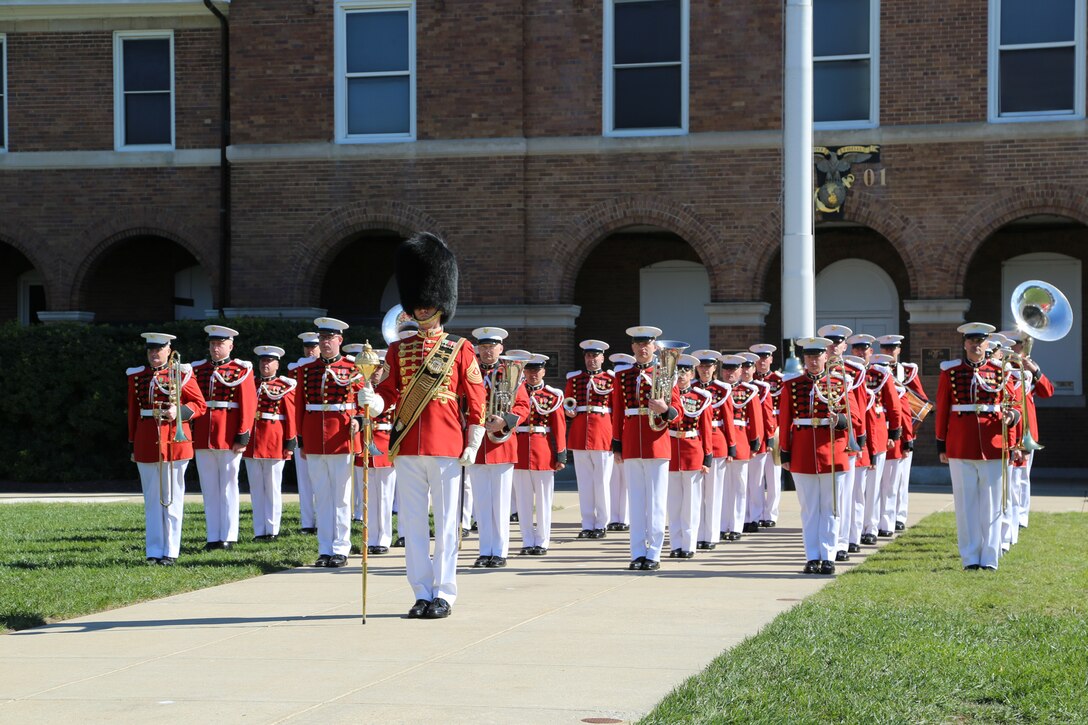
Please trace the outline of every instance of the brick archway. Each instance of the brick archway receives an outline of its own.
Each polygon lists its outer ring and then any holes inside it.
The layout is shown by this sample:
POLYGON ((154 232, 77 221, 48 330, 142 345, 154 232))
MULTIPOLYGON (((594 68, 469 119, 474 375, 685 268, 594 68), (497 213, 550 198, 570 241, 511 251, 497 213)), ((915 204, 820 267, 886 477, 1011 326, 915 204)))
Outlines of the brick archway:
POLYGON ((293 285, 290 289, 290 298, 304 305, 315 305, 320 297, 322 282, 329 267, 351 237, 361 232, 372 230, 391 230, 406 237, 418 231, 430 231, 439 235, 455 248, 436 219, 417 208, 400 202, 372 201, 357 203, 333 209, 315 222, 295 244, 293 285))
POLYGON ((950 249, 955 255, 953 259, 945 261, 955 272, 955 297, 964 296, 964 282, 968 268, 977 253, 995 231, 1015 220, 1033 214, 1051 214, 1070 218, 1082 224, 1088 225, 1088 192, 1070 187, 1043 182, 1038 182, 1016 190, 1012 189, 975 207, 972 211, 965 215, 955 231, 956 244, 950 249))
POLYGON ((694 249, 710 275, 712 299, 721 299, 724 275, 720 270, 724 255, 718 233, 694 212, 677 203, 659 198, 639 197, 622 197, 596 204, 570 220, 561 231, 555 246, 547 248, 547 259, 530 259, 528 287, 536 292, 540 302, 561 302, 573 299, 576 281, 585 260, 601 240, 622 228, 634 225, 652 225, 678 235, 694 249))
POLYGON ((47 309, 55 309, 55 304, 62 302, 58 298, 58 290, 63 289, 56 258, 48 264, 38 255, 38 250, 47 248, 43 240, 31 234, 24 233, 23 238, 17 238, 0 232, 0 243, 4 244, 19 252, 31 264, 32 268, 42 275, 47 309))

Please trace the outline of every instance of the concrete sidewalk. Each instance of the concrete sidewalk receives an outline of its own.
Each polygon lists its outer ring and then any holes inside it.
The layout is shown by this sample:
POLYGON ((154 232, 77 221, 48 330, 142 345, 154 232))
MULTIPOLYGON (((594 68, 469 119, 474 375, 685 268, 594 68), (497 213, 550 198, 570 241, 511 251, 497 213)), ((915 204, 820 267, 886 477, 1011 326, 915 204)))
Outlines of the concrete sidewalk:
MULTIPOLYGON (((786 491, 779 526, 685 561, 663 559, 660 573, 629 572, 627 535, 610 533, 604 541, 578 540, 577 494, 559 492, 552 545, 547 557, 511 557, 508 569, 459 571, 460 596, 449 620, 404 620, 412 600, 400 555, 370 557, 367 625, 361 625, 361 575, 358 557, 344 570, 302 568, 158 600, 0 637, 0 723, 65 722, 354 723, 363 722, 524 723, 622 722, 638 719, 679 683, 833 578, 800 575, 803 562, 796 495, 786 491)), ((911 493, 912 522, 936 510, 952 509, 950 493, 911 493)), ((1082 510, 1079 496, 1033 497, 1033 510, 1082 510)), ((468 538, 461 555, 462 567, 469 567, 476 556, 476 538, 468 538)), ((864 554, 839 567, 841 573, 863 561, 864 554)))

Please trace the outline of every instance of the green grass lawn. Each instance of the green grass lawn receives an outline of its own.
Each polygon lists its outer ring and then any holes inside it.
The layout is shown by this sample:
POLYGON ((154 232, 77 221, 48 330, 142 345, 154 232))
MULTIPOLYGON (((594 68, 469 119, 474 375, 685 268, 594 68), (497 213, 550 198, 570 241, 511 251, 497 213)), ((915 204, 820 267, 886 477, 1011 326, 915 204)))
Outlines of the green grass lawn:
POLYGON ((956 548, 953 513, 934 514, 814 596, 777 618, 758 634, 718 657, 704 672, 687 680, 642 721, 646 723, 693 723, 758 722, 775 723, 953 723, 1088 722, 1088 514, 1032 514, 1031 524, 996 572, 962 571, 956 548))
MULTIPOLYGON (((0 631, 22 629, 107 609, 311 563, 318 557, 316 536, 299 534, 299 505, 285 504, 280 537, 272 542, 252 542, 251 506, 243 503, 239 542, 231 551, 203 552, 205 529, 202 504, 185 504, 182 547, 176 567, 145 565, 143 504, 121 503, 97 504, 0 504, 0 631)), ((354 525, 353 544, 360 544, 359 524, 354 525)))

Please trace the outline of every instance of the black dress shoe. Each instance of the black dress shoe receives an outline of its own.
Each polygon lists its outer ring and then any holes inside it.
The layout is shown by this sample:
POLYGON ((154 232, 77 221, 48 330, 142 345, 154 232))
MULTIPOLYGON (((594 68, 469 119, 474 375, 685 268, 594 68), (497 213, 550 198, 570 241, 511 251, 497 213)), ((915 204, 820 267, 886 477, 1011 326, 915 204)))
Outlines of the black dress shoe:
POLYGON ((861 544, 868 545, 876 545, 876 536, 872 534, 863 534, 861 537, 861 544))
POLYGON ((820 564, 818 573, 823 575, 827 575, 834 574, 835 570, 835 566, 833 562, 827 560, 823 560, 818 563, 820 564))
POLYGON ((859 545, 855 543, 850 543, 848 546, 848 553, 858 553, 862 550, 859 545))
POLYGON ((696 549, 699 550, 705 550, 709 547, 708 546, 707 542, 702 541, 698 541, 696 545, 696 549))
POLYGON ((594 534, 593 538, 598 539, 602 539, 606 538, 606 531, 603 529, 594 529, 594 534))
POLYGON ((644 565, 646 561, 645 557, 639 557, 632 561, 629 566, 629 570, 642 570, 644 565))
POLYGON ((776 524, 773 520, 759 520, 759 526, 763 528, 774 528, 776 524))
POLYGON ((327 566, 330 568, 340 568, 345 566, 347 562, 347 558, 345 555, 335 554, 329 558, 327 566))
POLYGON ((176 562, 176 558, 172 557, 163 557, 158 563, 162 566, 174 566, 176 562))
POLYGON ((730 532, 728 535, 728 541, 736 541, 741 540, 742 536, 740 532, 730 532))
POLYGON ((486 568, 490 563, 492 557, 488 556, 479 556, 473 564, 473 568, 486 568))
POLYGON ((233 548, 235 542, 225 541, 221 543, 220 548, 224 550, 229 550, 233 548))
POLYGON ((977 570, 981 569, 981 566, 977 564, 971 564, 973 565, 968 565, 964 567, 965 572, 966 571, 971 570, 977 570))
POLYGON ((849 561, 850 558, 847 552, 841 550, 836 552, 835 559, 836 562, 844 562, 849 561))
POLYGON ((988 565, 982 567, 982 570, 987 571, 996 572, 998 567, 994 566, 988 565))
POLYGON ((478 522, 474 521, 473 521, 471 525, 471 531, 478 531, 478 522))
POLYGON ((715 550, 718 543, 714 542, 706 542, 706 549, 709 550, 715 550))
POLYGON ((747 522, 743 524, 742 531, 745 533, 757 533, 759 528, 757 523, 753 522, 747 522))
POLYGON ((880 538, 892 538, 894 535, 892 531, 886 530, 878 530, 877 536, 880 538))
POLYGON ((506 558, 497 556, 491 556, 486 568, 503 568, 507 566, 507 562, 506 558))
POLYGON ((727 541, 731 540, 728 537, 728 532, 720 532, 720 536, 719 541, 727 541))
POLYGON ((301 529, 301 533, 311 535, 316 535, 317 531, 317 527, 305 527, 301 529))
POLYGON ((804 567, 803 572, 805 574, 815 574, 819 571, 819 567, 820 563, 818 560, 809 560, 804 567))
POLYGON ((619 523, 616 530, 618 531, 625 532, 630 530, 630 525, 623 523, 619 523))
POLYGON ((321 554, 313 566, 321 568, 328 567, 330 560, 331 556, 326 554, 321 554))
POLYGON ((533 554, 532 549, 535 547, 522 547, 519 552, 519 556, 524 556, 533 554))
POLYGON ((537 556, 543 556, 547 555, 548 550, 544 547, 536 546, 538 547, 533 547, 532 555, 537 556))
POLYGON ((452 609, 451 605, 443 598, 437 598, 428 605, 423 618, 432 619, 436 619, 448 617, 451 613, 452 609))
POLYGON ((642 570, 647 571, 654 571, 660 569, 660 564, 657 560, 646 559, 642 566, 642 570))
POLYGON ((694 551, 681 551, 680 558, 687 559, 692 559, 695 555, 694 551))
POLYGON ((393 543, 393 547, 399 548, 403 548, 405 545, 405 540, 403 536, 399 536, 393 543))
POLYGON ((146 557, 146 564, 157 565, 161 563, 160 558, 154 557, 146 557))
POLYGON ((519 516, 517 512, 515 512, 510 515, 510 522, 515 523, 519 522, 519 516))
POLYGON ((670 551, 669 558, 678 558, 681 553, 681 549, 674 549, 670 551))
POLYGON ((407 614, 407 618, 422 618, 425 614, 431 602, 427 600, 419 599, 415 603, 409 610, 407 614))
MULTIPOLYGON (((461 534, 462 538, 466 538, 470 536, 471 532, 471 530, 467 528, 462 527, 461 532, 461 534)), ((433 533, 432 536, 433 538, 433 533)))
POLYGON ((586 539, 593 538, 591 530, 587 529, 582 529, 577 536, 577 539, 586 539))
POLYGON ((607 524, 606 529, 608 531, 618 531, 622 529, 617 528, 621 525, 615 522, 611 522, 607 524))
POLYGON ((896 521, 894 525, 895 531, 905 531, 905 522, 901 521, 896 521))
POLYGON ((210 551, 215 550, 223 548, 223 542, 207 542, 204 546, 204 551, 210 551))

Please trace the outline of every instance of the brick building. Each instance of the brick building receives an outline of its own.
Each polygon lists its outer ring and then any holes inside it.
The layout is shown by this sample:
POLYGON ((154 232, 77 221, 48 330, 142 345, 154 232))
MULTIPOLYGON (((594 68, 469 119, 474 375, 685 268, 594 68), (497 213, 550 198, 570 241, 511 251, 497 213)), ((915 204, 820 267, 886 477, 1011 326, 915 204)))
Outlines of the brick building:
MULTIPOLYGON (((556 375, 577 365, 576 341, 593 335, 625 348, 622 330, 637 322, 660 325, 672 337, 725 349, 780 338, 782 6, 766 0, 236 0, 206 5, 195 0, 0 0, 0 316, 11 319, 158 320, 214 314, 312 316, 317 309, 356 322, 376 322, 394 301, 391 252, 399 239, 419 228, 445 236, 462 264, 461 304, 454 330, 487 323, 507 326, 516 345, 553 355, 556 375), (221 107, 225 47, 229 47, 229 125, 221 107)), ((956 326, 966 318, 1009 325, 1008 292, 1022 279, 1043 277, 1066 291, 1078 320, 1066 340, 1038 345, 1036 355, 1060 389, 1041 414, 1047 466, 1073 467, 1085 409, 1081 266, 1088 252, 1088 129, 1085 119, 1085 0, 815 0, 816 145, 852 158, 842 207, 816 216, 817 322, 835 320, 874 334, 897 331, 907 335, 906 359, 925 361, 926 389, 935 390, 937 361, 960 354, 956 326)))

